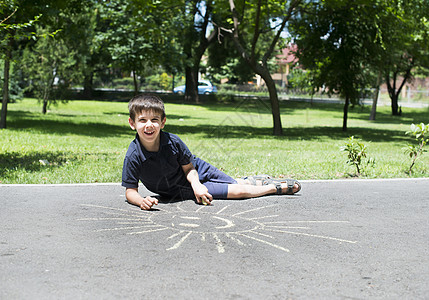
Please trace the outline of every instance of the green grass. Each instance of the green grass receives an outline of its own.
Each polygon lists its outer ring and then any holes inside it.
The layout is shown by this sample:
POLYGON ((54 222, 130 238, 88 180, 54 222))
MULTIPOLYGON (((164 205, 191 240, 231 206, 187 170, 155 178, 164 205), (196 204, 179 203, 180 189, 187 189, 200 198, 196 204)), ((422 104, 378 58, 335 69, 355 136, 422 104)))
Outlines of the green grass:
MULTIPOLYGON (((165 130, 179 135, 194 153, 234 177, 266 173, 275 176, 293 177, 299 179, 334 179, 350 177, 355 171, 353 167, 346 164, 346 153, 339 151, 350 135, 360 138, 368 147, 368 155, 376 160, 375 168, 369 168, 365 178, 385 178, 410 177, 405 173, 411 162, 402 149, 413 140, 405 135, 411 123, 429 122, 428 108, 420 109, 403 108, 403 117, 391 117, 389 107, 379 107, 375 123, 368 121, 369 107, 356 107, 349 112, 348 132, 342 132, 342 105, 285 101, 281 103, 284 137, 272 136, 272 118, 268 103, 255 100, 238 100, 232 103, 209 103, 198 105, 166 103, 167 123, 165 130)), ((128 127, 127 102, 74 101, 51 107, 47 115, 42 115, 40 105, 32 98, 8 105, 8 128, 0 131, 0 183, 69 183, 120 182, 123 159, 129 144, 136 134, 128 127), (43 165, 40 160, 48 161, 48 165, 43 165)), ((414 167, 412 177, 424 177, 429 175, 429 154, 424 154, 414 167)))

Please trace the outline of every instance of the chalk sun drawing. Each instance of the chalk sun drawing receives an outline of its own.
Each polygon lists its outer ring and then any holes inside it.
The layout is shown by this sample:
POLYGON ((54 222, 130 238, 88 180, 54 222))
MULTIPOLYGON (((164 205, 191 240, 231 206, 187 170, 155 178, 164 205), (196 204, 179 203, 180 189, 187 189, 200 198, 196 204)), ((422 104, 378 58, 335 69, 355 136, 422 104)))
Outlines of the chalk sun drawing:
POLYGON ((123 231, 128 235, 137 235, 153 233, 163 231, 171 231, 171 235, 165 239, 172 242, 167 251, 175 250, 185 243, 188 238, 193 235, 199 235, 202 242, 212 237, 219 253, 225 253, 226 240, 229 240, 241 246, 245 246, 250 242, 257 242, 285 252, 290 252, 290 250, 275 243, 275 237, 271 234, 278 233, 315 238, 353 244, 358 242, 330 236, 317 235, 306 232, 311 229, 310 224, 335 223, 350 223, 346 221, 310 220, 302 220, 298 221, 288 220, 274 221, 280 215, 266 215, 255 217, 245 216, 276 205, 276 204, 254 208, 231 214, 226 214, 230 205, 225 206, 216 212, 208 211, 205 206, 201 206, 195 210, 186 210, 177 205, 175 211, 157 207, 157 211, 150 211, 130 210, 96 205, 88 204, 81 204, 82 206, 100 209, 104 215, 103 217, 89 218, 80 218, 79 221, 113 221, 118 227, 96 229, 97 232, 114 231, 123 231))

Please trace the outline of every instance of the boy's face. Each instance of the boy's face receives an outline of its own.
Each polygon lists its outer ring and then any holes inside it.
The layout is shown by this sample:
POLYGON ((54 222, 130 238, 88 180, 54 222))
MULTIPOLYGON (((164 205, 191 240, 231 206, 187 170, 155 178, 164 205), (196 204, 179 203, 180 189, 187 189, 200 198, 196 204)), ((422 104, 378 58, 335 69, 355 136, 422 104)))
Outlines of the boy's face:
POLYGON ((137 131, 139 137, 141 142, 145 145, 152 145, 157 142, 161 129, 165 127, 166 118, 161 119, 161 114, 157 113, 153 111, 142 111, 136 115, 135 120, 129 119, 129 124, 132 129, 137 131))

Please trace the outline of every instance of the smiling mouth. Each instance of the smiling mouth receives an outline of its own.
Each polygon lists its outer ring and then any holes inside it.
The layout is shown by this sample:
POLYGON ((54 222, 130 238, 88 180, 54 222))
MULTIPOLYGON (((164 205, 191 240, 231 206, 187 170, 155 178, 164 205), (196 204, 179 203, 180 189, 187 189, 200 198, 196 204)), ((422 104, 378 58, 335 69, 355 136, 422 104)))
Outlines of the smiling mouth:
POLYGON ((145 132, 144 131, 145 135, 149 135, 150 136, 154 134, 155 132, 156 131, 152 131, 150 132, 145 132))

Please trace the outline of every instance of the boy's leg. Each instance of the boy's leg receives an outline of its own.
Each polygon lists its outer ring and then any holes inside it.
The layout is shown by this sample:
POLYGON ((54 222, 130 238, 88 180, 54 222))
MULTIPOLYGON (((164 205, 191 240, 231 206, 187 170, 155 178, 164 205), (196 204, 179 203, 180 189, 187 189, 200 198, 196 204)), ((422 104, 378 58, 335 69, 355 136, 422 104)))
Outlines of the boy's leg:
POLYGON ((259 180, 255 182, 250 181, 252 180, 241 178, 236 178, 237 184, 244 185, 259 185, 257 186, 263 185, 262 182, 262 180, 259 180))
POLYGON ((221 183, 232 184, 236 184, 237 182, 235 179, 226 174, 207 162, 197 157, 194 157, 193 162, 192 162, 194 166, 198 173, 200 181, 204 184, 206 182, 221 183))
MULTIPOLYGON (((193 163, 200 177, 200 181, 208 188, 210 194, 216 199, 238 199, 258 197, 273 194, 275 194, 277 190, 275 184, 267 184, 263 185, 262 178, 269 177, 268 175, 253 176, 256 177, 262 177, 257 180, 256 186, 250 179, 234 179, 224 173, 208 163, 195 156, 193 163)), ((288 188, 287 183, 281 183, 281 186, 284 193, 286 192, 288 188)), ((300 188, 296 183, 293 187, 293 193, 298 192, 300 188)))
MULTIPOLYGON (((228 184, 228 190, 227 199, 236 199, 251 198, 263 196, 268 195, 275 194, 277 190, 275 185, 271 184, 259 186, 250 185, 246 184, 228 184)), ((300 188, 298 184, 293 185, 293 193, 297 192, 300 188)), ((282 190, 287 191, 288 187, 286 183, 282 184, 282 190)))
POLYGON ((242 185, 250 185, 252 184, 249 180, 241 178, 237 178, 235 179, 237 182, 237 184, 242 185))
POLYGON ((228 187, 227 199, 239 199, 252 198, 273 194, 277 191, 274 185, 257 186, 246 184, 229 184, 228 187))

